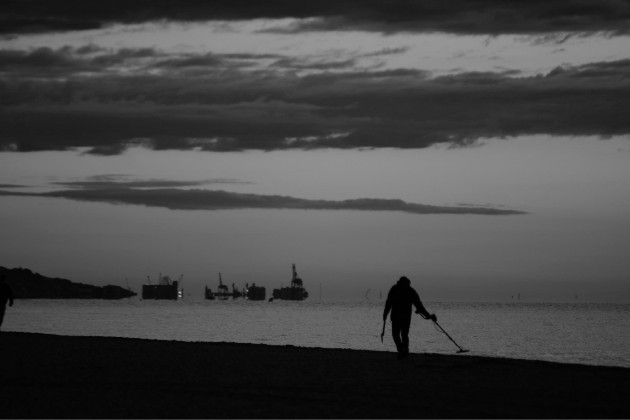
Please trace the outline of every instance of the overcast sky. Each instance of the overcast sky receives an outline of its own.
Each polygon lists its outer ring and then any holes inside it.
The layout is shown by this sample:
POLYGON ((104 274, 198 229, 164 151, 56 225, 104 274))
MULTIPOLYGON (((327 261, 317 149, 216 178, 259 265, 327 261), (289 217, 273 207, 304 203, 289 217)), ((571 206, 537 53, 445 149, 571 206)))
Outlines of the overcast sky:
POLYGON ((127 277, 137 291, 148 274, 184 275, 189 293, 200 296, 205 285, 215 288, 218 271, 229 282, 263 284, 270 290, 290 281, 290 263, 295 263, 314 299, 322 286, 324 298, 363 298, 366 289, 386 291, 400 275, 408 275, 425 300, 506 300, 517 293, 535 300, 630 300, 630 117, 630 1, 346 1, 301 2, 195 1, 111 1, 101 4, 67 1, 7 1, 0 14, 0 210, 2 267, 24 266, 44 274, 94 284, 125 284, 127 277))

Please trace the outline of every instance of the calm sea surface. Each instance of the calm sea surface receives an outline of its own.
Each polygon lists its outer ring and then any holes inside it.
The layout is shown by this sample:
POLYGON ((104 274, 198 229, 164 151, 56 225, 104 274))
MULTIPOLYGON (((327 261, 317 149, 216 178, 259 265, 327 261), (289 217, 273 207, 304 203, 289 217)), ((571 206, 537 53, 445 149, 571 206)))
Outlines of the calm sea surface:
MULTIPOLYGON (((372 350, 393 352, 395 347, 391 337, 391 327, 388 321, 384 344, 380 342, 383 302, 342 302, 330 303, 314 301, 292 302, 285 301, 255 302, 242 300, 214 301, 152 301, 133 298, 118 301, 82 300, 17 300, 14 306, 8 309, 2 330, 68 335, 129 337, 167 340, 254 343, 297 346, 372 350)), ((463 347, 471 350, 470 355, 495 356, 587 364, 630 367, 630 304, 574 303, 452 303, 424 302, 429 311, 437 314, 440 325, 463 347)), ((453 354, 458 348, 429 321, 417 316, 412 321, 410 350, 417 353, 422 352, 453 354)))

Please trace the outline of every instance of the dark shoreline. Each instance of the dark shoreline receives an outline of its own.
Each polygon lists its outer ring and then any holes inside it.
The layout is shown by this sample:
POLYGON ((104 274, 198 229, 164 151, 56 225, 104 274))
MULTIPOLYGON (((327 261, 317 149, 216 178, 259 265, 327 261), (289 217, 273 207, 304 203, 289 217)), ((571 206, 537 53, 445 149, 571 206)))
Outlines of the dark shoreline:
POLYGON ((183 342, 125 338, 61 336, 29 333, 1 332, 0 337, 0 418, 630 418, 630 369, 461 355, 414 354, 402 362, 397 361, 393 352, 313 348, 230 343, 183 342))

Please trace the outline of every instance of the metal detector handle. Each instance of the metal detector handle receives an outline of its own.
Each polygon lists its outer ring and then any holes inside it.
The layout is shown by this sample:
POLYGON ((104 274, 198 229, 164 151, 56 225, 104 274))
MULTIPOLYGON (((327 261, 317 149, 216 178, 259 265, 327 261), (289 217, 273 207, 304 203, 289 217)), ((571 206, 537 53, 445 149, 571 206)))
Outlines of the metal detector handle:
POLYGON ((466 353, 470 351, 468 350, 467 350, 458 345, 455 341, 441 326, 437 321, 437 318, 434 313, 431 317, 427 317, 423 314, 419 312, 415 312, 420 314, 423 318, 427 320, 431 319, 433 322, 449 339, 451 341, 459 348, 458 353, 466 353))
POLYGON ((455 341, 441 326, 437 321, 434 321, 434 324, 438 326, 441 331, 459 348, 458 353, 465 353, 469 351, 470 350, 467 350, 458 345, 455 341))
POLYGON ((416 313, 421 315, 425 320, 432 320, 432 321, 437 323, 437 316, 434 314, 430 314, 432 315, 428 317, 423 314, 422 312, 418 311, 416 311, 416 313))

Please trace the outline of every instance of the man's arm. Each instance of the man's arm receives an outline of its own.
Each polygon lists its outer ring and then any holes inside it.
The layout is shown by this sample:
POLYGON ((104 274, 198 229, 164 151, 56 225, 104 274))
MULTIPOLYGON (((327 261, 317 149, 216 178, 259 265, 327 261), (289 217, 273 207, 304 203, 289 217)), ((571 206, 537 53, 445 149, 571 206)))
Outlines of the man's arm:
POLYGON ((391 294, 392 296, 392 291, 390 288, 387 298, 383 314, 383 321, 386 321, 388 315, 392 307, 392 301, 391 294))
POLYGON ((425 319, 430 319, 434 321, 437 321, 437 316, 436 318, 435 314, 430 314, 426 309, 422 303, 417 292, 416 293, 414 289, 413 298, 413 303, 416 308, 416 312, 417 314, 421 314, 425 319))
POLYGON ((14 301, 13 294, 12 290, 11 289, 7 287, 8 290, 9 306, 13 306, 14 301))

